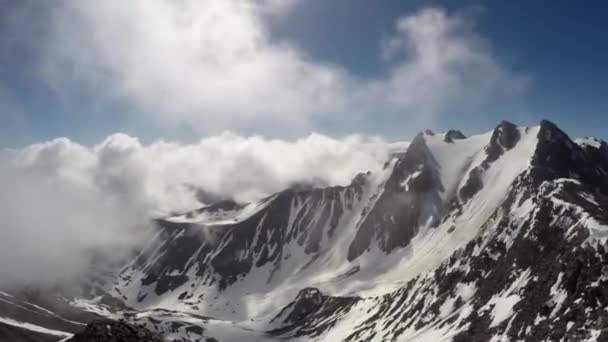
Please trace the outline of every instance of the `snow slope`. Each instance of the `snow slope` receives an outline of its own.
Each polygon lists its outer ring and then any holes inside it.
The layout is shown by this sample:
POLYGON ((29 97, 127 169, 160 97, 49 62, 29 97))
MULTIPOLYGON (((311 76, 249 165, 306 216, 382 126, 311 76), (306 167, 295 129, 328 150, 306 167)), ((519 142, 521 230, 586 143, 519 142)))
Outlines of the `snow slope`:
POLYGON ((456 131, 419 134, 411 143, 395 145, 395 152, 381 172, 359 174, 349 186, 309 189, 288 189, 256 203, 242 204, 222 202, 188 213, 157 220, 157 233, 132 261, 128 262, 101 296, 77 299, 73 305, 103 315, 142 323, 175 341, 214 338, 219 341, 422 341, 601 340, 607 338, 608 274, 608 158, 596 141, 573 141, 552 123, 544 121, 537 127, 518 127, 505 121, 491 132, 467 137, 456 131), (108 297, 123 304, 108 307, 108 297))
POLYGON ((71 337, 73 334, 62 331, 50 329, 36 325, 30 323, 17 321, 10 318, 0 316, 0 323, 9 325, 15 327, 47 335, 57 336, 59 341, 71 337))

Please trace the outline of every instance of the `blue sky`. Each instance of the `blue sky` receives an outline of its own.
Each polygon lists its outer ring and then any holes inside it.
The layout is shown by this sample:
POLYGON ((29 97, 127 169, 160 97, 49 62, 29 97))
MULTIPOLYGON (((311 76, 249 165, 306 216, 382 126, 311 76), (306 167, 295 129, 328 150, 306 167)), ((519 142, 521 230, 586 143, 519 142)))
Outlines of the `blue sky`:
MULTIPOLYGON (((380 1, 383 6, 369 6, 369 2, 364 0, 344 0, 324 1, 315 0, 305 3, 288 24, 281 28, 283 34, 292 36, 308 50, 322 58, 345 65, 358 72, 373 75, 383 71, 373 48, 378 36, 387 34, 391 29, 395 20, 404 13, 432 4, 454 11, 461 11, 473 7, 480 7, 482 11, 479 21, 479 30, 491 43, 499 59, 513 69, 531 76, 531 84, 522 98, 488 112, 480 123, 463 122, 465 128, 478 126, 487 127, 500 118, 507 118, 522 112, 531 115, 530 120, 545 118, 552 119, 573 135, 592 135, 608 138, 608 56, 608 23, 606 19, 608 4, 603 1, 587 1, 583 3, 563 0, 551 1, 501 1, 497 0, 475 1, 380 1), (339 15, 338 24, 331 18, 339 15), (312 20, 316 25, 309 25, 312 20)), ((457 119, 445 125, 459 127, 457 119)))
MULTIPOLYGON (((104 26, 111 17, 117 29, 123 27, 136 12, 127 7, 117 15, 114 8, 83 8, 73 4, 52 7, 34 2, 0 1, 0 64, 0 117, 5 124, 0 126, 0 146, 20 146, 61 136, 85 143, 94 143, 115 132, 125 132, 147 141, 169 139, 187 142, 229 130, 245 135, 262 134, 272 137, 295 137, 314 131, 334 136, 353 134, 379 135, 391 140, 407 139, 427 126, 438 131, 454 127, 470 133, 488 130, 504 118, 527 126, 547 117, 573 136, 594 136, 608 138, 608 42, 607 3, 600 1, 573 2, 569 1, 473 1, 321 0, 293 1, 287 10, 270 4, 270 14, 247 11, 237 18, 229 5, 218 9, 230 28, 243 24, 243 30, 219 30, 221 39, 224 34, 231 53, 261 39, 263 47, 255 50, 252 58, 260 61, 251 77, 252 86, 238 91, 222 90, 212 96, 198 98, 200 91, 213 92, 222 79, 195 64, 191 76, 185 67, 174 70, 181 79, 167 81, 167 87, 152 88, 149 84, 162 83, 171 75, 171 64, 194 60, 210 45, 187 47, 198 40, 196 28, 180 27, 175 29, 175 39, 193 32, 193 39, 178 43, 165 41, 164 28, 175 28, 154 22, 163 11, 144 11, 150 15, 142 25, 152 25, 159 39, 149 44, 137 44, 147 35, 134 35, 117 42, 116 54, 128 55, 124 61, 114 62, 112 43, 122 32, 108 32, 104 26), (407 58, 387 61, 382 52, 387 42, 399 38, 401 53, 408 55, 414 27, 400 36, 395 24, 402 18, 423 16, 425 8, 439 10, 455 28, 440 39, 479 49, 477 57, 492 59, 490 65, 467 60, 456 62, 467 66, 455 74, 464 85, 473 84, 464 95, 453 88, 442 89, 443 80, 428 85, 430 91, 438 87, 438 105, 434 107, 432 98, 399 102, 398 93, 392 97, 374 94, 378 99, 368 101, 370 85, 387 82, 396 65, 412 65, 407 58), (165 67, 167 71, 147 78, 145 72, 132 75, 129 70, 141 63, 154 71, 165 67), (518 85, 518 91, 505 91, 501 86, 479 78, 497 70, 497 83, 518 85), (185 50, 162 54, 149 63, 142 59, 164 48, 185 46, 185 50), (309 88, 330 89, 326 105, 312 106, 319 95, 309 88), (308 76, 317 73, 341 78, 336 85, 308 76), (282 76, 293 80, 294 88, 283 94, 282 76), (275 62, 282 66, 265 74, 269 64, 275 62), (101 45, 88 44, 99 34, 101 45), (262 38, 246 33, 258 30, 264 34, 262 38), (200 79, 210 77, 210 81, 190 81, 189 76, 200 79), (285 105, 267 105, 285 98, 285 105), (385 99, 395 105, 385 106, 379 99, 385 99), (497 89, 485 94, 488 85, 497 89), (300 97, 300 89, 311 93, 300 97), (82 28, 82 35, 74 34, 82 28)), ((202 33, 210 30, 205 15, 193 19, 202 25, 202 33)), ((410 92, 412 84, 402 82, 396 90, 410 92)), ((236 74, 234 84, 238 88, 244 82, 242 74, 236 74)), ((209 10, 199 5, 184 9, 192 12, 209 10)), ((234 86, 227 81, 216 89, 234 86)), ((453 70, 449 60, 444 70, 453 70)), ((215 58, 232 55, 218 54, 215 58)))

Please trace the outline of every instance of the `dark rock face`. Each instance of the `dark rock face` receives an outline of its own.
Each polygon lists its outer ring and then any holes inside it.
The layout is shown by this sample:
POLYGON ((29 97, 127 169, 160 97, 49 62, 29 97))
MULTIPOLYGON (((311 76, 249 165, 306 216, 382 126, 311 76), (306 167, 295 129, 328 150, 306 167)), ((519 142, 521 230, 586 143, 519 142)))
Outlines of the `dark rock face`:
POLYGON ((484 170, 480 167, 476 167, 471 170, 468 176, 466 184, 460 189, 460 196, 464 203, 465 202, 472 197, 483 188, 483 184, 482 177, 484 170))
MULTIPOLYGON (((189 280, 187 273, 192 268, 196 269, 196 276, 204 280, 203 285, 216 285, 221 290, 225 289, 236 281, 241 276, 247 275, 253 267, 259 267, 269 264, 278 269, 289 251, 283 249, 291 242, 295 242, 304 249, 305 254, 313 256, 318 253, 322 239, 333 236, 340 220, 348 210, 361 200, 362 190, 368 176, 360 173, 349 186, 297 191, 289 189, 261 201, 260 205, 265 207, 243 221, 204 226, 187 223, 178 223, 166 220, 158 220, 161 244, 156 250, 152 250, 158 257, 153 263, 149 263, 151 255, 143 252, 134 267, 143 271, 147 277, 142 279, 142 286, 154 284, 155 295, 160 295, 174 290, 189 280), (219 245, 224 247, 217 251, 219 245)), ((239 209, 243 206, 230 202, 223 202, 204 208, 198 211, 239 209)), ((137 298, 141 301, 145 300, 146 295, 142 293, 137 298)))
POLYGON ((89 323, 84 330, 74 335, 69 341, 72 342, 164 342, 165 340, 160 336, 148 330, 142 326, 137 326, 129 324, 123 321, 103 320, 100 320, 89 323))
MULTIPOLYGON (((499 332, 508 336, 510 340, 536 341, 541 340, 581 340, 589 337, 588 324, 597 325, 606 314, 600 309, 608 304, 608 292, 604 291, 604 270, 607 264, 605 242, 588 244, 589 231, 584 227, 568 232, 573 222, 579 219, 576 213, 561 207, 545 196, 538 195, 531 198, 536 204, 537 211, 527 219, 519 229, 506 217, 502 219, 495 234, 489 237, 491 241, 478 257, 471 257, 473 272, 456 274, 456 278, 449 281, 475 282, 477 288, 476 307, 480 308, 483 303, 487 303, 503 289, 513 285, 516 279, 527 279, 516 293, 521 299, 513 307, 513 312, 517 313, 509 323, 505 321, 493 328, 490 323, 492 319, 489 312, 478 316, 475 324, 458 335, 457 341, 486 341, 487 337, 499 332), (511 241, 506 238, 515 233, 516 238, 511 241), (571 329, 565 329, 571 323, 571 329)), ((579 194, 588 191, 583 186, 572 182, 563 184, 545 183, 543 191, 553 193, 561 201, 587 206, 591 203, 579 194)), ((446 282, 449 264, 435 278, 440 282, 446 282)), ((595 212, 594 218, 608 224, 608 218, 605 213, 595 212)), ((482 241, 471 241, 464 252, 472 251, 482 241)), ((531 181, 527 175, 518 181, 522 188, 531 181)), ((604 203, 600 202, 600 207, 605 207, 604 203)), ((595 198, 601 202, 606 199, 595 198)), ((509 205, 518 205, 511 201, 509 205)))
POLYGON ((320 308, 326 297, 321 292, 321 291, 315 288, 305 288, 299 292, 294 301, 281 310, 281 311, 272 321, 280 320, 282 324, 286 325, 295 324, 305 319, 310 314, 320 308))
POLYGON ((337 321, 343 318, 351 309, 355 305, 361 300, 357 297, 331 297, 323 296, 318 289, 308 288, 299 293, 296 299, 282 310, 273 320, 281 319, 284 324, 279 328, 269 331, 268 334, 283 338, 308 336, 309 337, 317 337, 335 325, 337 321))
POLYGON ((598 149, 599 155, 606 161, 608 161, 608 142, 602 140, 600 143, 600 147, 598 149))
POLYGON ((597 188, 596 190, 608 195, 608 163, 603 157, 600 151, 592 148, 584 149, 574 142, 562 131, 554 124, 546 120, 541 122, 541 128, 538 135, 539 140, 536 152, 532 161, 535 184, 538 184, 544 180, 562 178, 574 178, 584 183, 597 188))
POLYGON ((498 159, 504 152, 504 151, 512 149, 520 139, 520 133, 518 127, 512 123, 503 120, 494 130, 490 142, 486 148, 487 157, 486 161, 490 163, 498 159))
POLYGON ((72 306, 61 296, 57 296, 55 290, 34 290, 30 288, 13 289, 8 293, 0 290, 0 317, 6 317, 18 322, 28 323, 45 329, 54 330, 57 334, 38 332, 28 328, 11 325, 0 322, 0 341, 21 342, 58 341, 62 332, 67 336, 80 330, 88 322, 101 318, 97 315, 72 306))
POLYGON ((485 148, 486 158, 480 166, 476 167, 470 171, 468 178, 465 184, 461 189, 459 194, 462 202, 466 202, 485 186, 482 181, 482 175, 490 166, 495 161, 508 150, 514 148, 517 144, 521 137, 518 127, 511 123, 506 121, 503 121, 495 128, 489 143, 485 148))
POLYGON ((592 156, 593 160, 600 162, 604 162, 608 161, 608 143, 600 139, 594 138, 586 138, 592 141, 596 146, 588 145, 590 144, 585 144, 581 146, 586 152, 592 156))
POLYGON ((243 207, 242 205, 230 199, 220 199, 207 206, 198 209, 190 212, 186 213, 186 218, 193 218, 196 214, 207 213, 215 213, 221 211, 237 210, 243 207))
POLYGON ((10 295, 0 292, 0 316, 9 317, 17 321, 26 322, 45 327, 55 330, 69 332, 74 332, 82 327, 76 323, 70 322, 73 320, 77 322, 87 322, 99 317, 98 316, 73 309, 69 307, 67 303, 55 303, 48 299, 47 303, 37 299, 28 293, 17 293, 10 295), (60 319, 61 318, 48 312, 51 310, 59 314, 64 317, 69 317, 70 321, 60 319), (41 306, 49 309, 48 311, 40 309, 41 306), (38 303, 37 307, 29 303, 38 303))
POLYGON ((445 135, 444 140, 445 142, 452 143, 456 140, 460 140, 468 138, 460 131, 458 130, 449 130, 445 135))
POLYGON ((54 342, 58 341, 59 337, 54 335, 50 335, 36 332, 26 329, 24 329, 10 325, 0 323, 0 341, 15 342, 54 342))
POLYGON ((406 246, 415 235, 419 226, 429 219, 438 219, 443 209, 439 193, 444 190, 439 177, 437 163, 426 145, 423 134, 418 134, 406 152, 397 160, 392 173, 385 185, 381 195, 357 228, 357 232, 354 240, 350 245, 347 258, 351 261, 357 258, 370 248, 372 244, 377 242, 380 249, 388 253, 396 248, 406 246), (433 208, 423 208, 423 205, 429 205, 433 208), (422 214, 435 215, 434 218, 422 214))

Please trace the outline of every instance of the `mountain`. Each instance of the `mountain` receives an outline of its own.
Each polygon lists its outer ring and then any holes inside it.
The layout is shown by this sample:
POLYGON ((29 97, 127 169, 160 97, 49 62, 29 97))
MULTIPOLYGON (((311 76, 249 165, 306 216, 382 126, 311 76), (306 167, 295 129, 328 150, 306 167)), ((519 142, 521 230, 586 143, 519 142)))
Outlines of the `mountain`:
MULTIPOLYGON (((88 290, 88 294, 68 301, 68 307, 81 315, 90 314, 141 324, 173 341, 236 341, 608 341, 608 147, 604 141, 589 138, 574 140, 547 120, 534 127, 521 127, 502 121, 492 132, 468 137, 455 129, 445 133, 421 132, 404 148, 395 151, 381 172, 358 174, 348 186, 322 187, 293 187, 251 204, 223 200, 197 210, 155 220, 152 239, 114 275, 88 290)), ((73 328, 60 328, 58 322, 35 321, 35 326, 74 334, 73 328)), ((31 322, 28 317, 11 315, 13 322, 31 322)), ((1 326, 19 327, 0 320, 1 326)))

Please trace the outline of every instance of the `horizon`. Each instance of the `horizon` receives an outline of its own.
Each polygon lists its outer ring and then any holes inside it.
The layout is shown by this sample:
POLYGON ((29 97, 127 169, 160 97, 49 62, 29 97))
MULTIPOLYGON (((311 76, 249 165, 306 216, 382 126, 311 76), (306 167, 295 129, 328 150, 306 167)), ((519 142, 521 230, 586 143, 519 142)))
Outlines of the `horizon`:
POLYGON ((351 134, 335 137, 316 132, 310 132, 301 136, 285 138, 286 139, 275 138, 261 134, 253 134, 246 136, 241 136, 234 132, 230 131, 224 131, 215 136, 202 137, 197 141, 184 142, 174 139, 161 139, 150 141, 143 140, 136 136, 123 132, 114 132, 105 137, 100 140, 88 143, 72 139, 66 136, 58 136, 45 141, 41 141, 21 146, 0 146, 0 148, 9 151, 19 151, 26 148, 51 142, 65 140, 83 146, 94 147, 115 136, 125 136, 129 138, 135 139, 145 146, 160 143, 166 143, 182 145, 194 145, 206 139, 213 138, 220 136, 233 136, 244 140, 253 139, 261 139, 271 141, 281 141, 287 143, 295 142, 309 137, 316 136, 338 140, 351 137, 361 137, 365 139, 379 139, 387 144, 409 143, 418 135, 429 131, 435 134, 444 134, 451 130, 458 131, 464 134, 467 138, 472 136, 485 134, 491 132, 501 123, 505 122, 514 124, 515 126, 531 128, 540 126, 542 122, 547 121, 558 127, 561 130, 573 141, 577 139, 592 138, 598 139, 602 141, 607 141, 607 139, 599 136, 592 136, 586 135, 578 136, 574 136, 558 124, 551 120, 547 119, 541 119, 536 124, 524 125, 508 120, 500 120, 493 126, 488 129, 476 131, 466 131, 457 127, 450 127, 443 130, 437 130, 430 127, 423 128, 407 138, 399 140, 386 140, 381 135, 365 136, 361 136, 357 134, 351 134))

